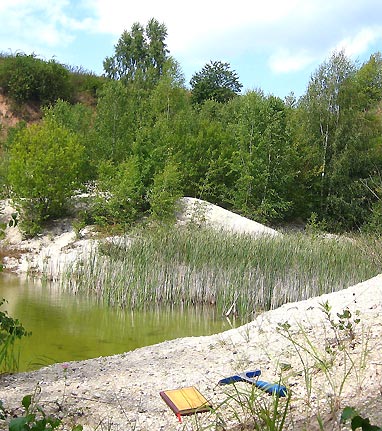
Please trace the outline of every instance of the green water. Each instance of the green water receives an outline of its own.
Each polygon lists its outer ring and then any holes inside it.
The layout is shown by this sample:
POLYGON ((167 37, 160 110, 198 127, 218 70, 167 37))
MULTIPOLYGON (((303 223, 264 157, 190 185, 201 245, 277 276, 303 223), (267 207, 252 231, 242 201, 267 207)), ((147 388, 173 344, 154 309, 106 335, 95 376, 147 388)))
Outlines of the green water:
POLYGON ((135 312, 111 309, 87 298, 60 292, 57 285, 43 286, 40 282, 5 274, 0 274, 0 298, 5 298, 8 302, 3 307, 11 317, 18 319, 28 331, 32 331, 32 335, 22 341, 19 371, 29 371, 52 363, 86 359, 120 353, 167 340, 188 336, 208 335, 230 329, 230 323, 220 316, 216 316, 213 309, 204 310, 186 309, 159 309, 142 312, 135 312))

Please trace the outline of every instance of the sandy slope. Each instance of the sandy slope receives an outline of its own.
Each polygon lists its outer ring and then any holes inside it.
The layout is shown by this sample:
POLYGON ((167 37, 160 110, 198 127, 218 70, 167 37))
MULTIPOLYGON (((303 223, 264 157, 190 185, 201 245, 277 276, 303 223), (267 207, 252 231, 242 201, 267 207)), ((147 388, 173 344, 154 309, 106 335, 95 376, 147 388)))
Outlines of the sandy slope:
MULTIPOLYGON (((358 408, 374 422, 382 423, 382 352, 382 275, 348 289, 297 303, 287 304, 278 309, 261 314, 252 322, 242 327, 212 336, 177 339, 123 354, 67 364, 57 364, 34 372, 0 377, 0 399, 11 414, 19 414, 17 407, 25 394, 33 392, 36 387, 41 388, 40 403, 45 409, 65 418, 65 422, 72 421, 84 424, 86 430, 195 430, 214 424, 210 429, 227 429, 216 425, 216 415, 207 413, 185 417, 181 425, 159 396, 159 391, 194 385, 217 407, 234 388, 215 385, 219 379, 237 372, 258 368, 262 369, 262 379, 277 383, 281 377, 291 392, 291 404, 288 419, 291 429, 317 429, 317 421, 313 415, 319 410, 325 423, 325 430, 340 429, 337 416, 346 403, 358 408), (345 341, 343 352, 335 347, 334 333, 319 306, 327 300, 333 307, 333 316, 348 307, 353 313, 359 309, 361 322, 355 326, 355 342, 345 341), (297 348, 277 330, 277 325, 289 322, 293 340, 304 346, 311 342, 309 350, 316 349, 316 358, 297 348), (335 355, 324 354, 328 343, 332 343, 335 355), (196 417, 200 421, 199 428, 195 424, 196 417), (323 361, 328 366, 323 370, 323 361), (306 375, 311 382, 307 385, 306 375)), ((220 416, 229 424, 229 413, 222 407, 220 416)), ((257 406, 263 399, 267 403, 272 399, 260 392, 257 406)), ((238 383, 238 390, 248 390, 249 384, 238 383)), ((239 420, 244 422, 247 414, 240 410, 239 420)), ((251 223, 245 219, 239 219, 243 225, 251 223)), ((5 424, 0 422, 0 429, 5 429, 5 424)), ((42 244, 40 253, 48 246, 42 244)))

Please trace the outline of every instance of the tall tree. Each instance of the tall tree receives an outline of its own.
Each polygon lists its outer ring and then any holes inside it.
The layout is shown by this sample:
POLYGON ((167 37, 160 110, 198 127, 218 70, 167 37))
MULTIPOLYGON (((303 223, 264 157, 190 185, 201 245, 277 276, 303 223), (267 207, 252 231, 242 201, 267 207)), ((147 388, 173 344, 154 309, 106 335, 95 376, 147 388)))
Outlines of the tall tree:
POLYGON ((314 193, 319 199, 320 211, 324 213, 326 210, 330 174, 328 168, 335 152, 337 134, 342 109, 341 102, 341 91, 345 81, 350 75, 354 73, 354 66, 346 57, 343 51, 333 54, 329 60, 324 62, 312 76, 306 94, 302 99, 301 104, 304 110, 307 115, 304 120, 305 128, 305 136, 310 142, 309 146, 313 147, 310 151, 315 154, 317 158, 314 162, 315 166, 313 168, 315 178, 314 193))
POLYGON ((230 163, 230 176, 235 176, 229 191, 232 204, 238 211, 247 216, 256 217, 261 220, 281 219, 291 206, 289 197, 295 175, 294 170, 294 155, 287 120, 287 108, 282 100, 273 96, 266 97, 260 92, 249 92, 227 104, 228 116, 226 121, 231 132, 231 140, 235 146, 230 163))
POLYGON ((210 63, 205 65, 200 72, 195 73, 192 77, 190 81, 193 103, 202 103, 209 99, 219 102, 227 102, 240 92, 242 86, 235 71, 230 70, 230 64, 217 61, 211 61, 210 63))
POLYGON ((114 55, 105 59, 103 63, 104 70, 107 77, 124 81, 126 83, 136 83, 150 85, 155 84, 161 76, 169 52, 166 45, 165 40, 167 36, 167 27, 153 18, 151 18, 145 28, 139 23, 134 23, 130 31, 124 31, 119 39, 115 49, 114 55))
POLYGON ((380 143, 380 123, 376 107, 380 100, 378 94, 381 90, 378 81, 378 67, 371 65, 358 71, 354 64, 341 52, 333 54, 331 58, 320 66, 317 72, 313 75, 306 94, 302 99, 300 107, 302 113, 301 120, 303 124, 300 149, 304 159, 300 170, 304 172, 305 189, 309 196, 306 200, 307 204, 324 219, 328 222, 329 227, 336 229, 358 228, 364 221, 371 203, 366 188, 361 185, 376 167, 381 166, 380 143), (373 83, 369 88, 373 97, 365 93, 366 82, 373 83))

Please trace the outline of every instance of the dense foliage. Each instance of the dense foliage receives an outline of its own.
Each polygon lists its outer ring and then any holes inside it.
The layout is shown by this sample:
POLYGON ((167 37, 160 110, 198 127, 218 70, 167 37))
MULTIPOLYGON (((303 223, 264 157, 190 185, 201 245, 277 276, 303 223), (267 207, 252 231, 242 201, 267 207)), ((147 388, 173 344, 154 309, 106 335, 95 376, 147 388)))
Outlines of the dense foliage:
MULTIPOLYGON (((194 75, 191 89, 186 88, 179 64, 169 56, 165 41, 167 28, 155 20, 150 20, 147 27, 135 23, 130 32, 125 31, 115 47, 115 54, 104 61, 105 77, 93 89, 97 94, 96 105, 70 104, 59 100, 44 112, 43 125, 30 128, 20 134, 9 132, 3 147, 2 177, 20 201, 39 198, 45 204, 39 219, 59 216, 65 209, 64 201, 80 179, 83 187, 90 182, 96 185, 94 201, 86 213, 86 219, 102 224, 128 226, 143 216, 168 217, 178 196, 184 195, 201 198, 262 222, 284 222, 299 218, 333 231, 362 229, 382 232, 382 178, 382 124, 381 117, 382 81, 382 59, 378 52, 362 65, 355 64, 341 52, 336 52, 320 66, 312 76, 305 93, 299 100, 289 97, 284 100, 257 90, 239 94, 241 85, 235 72, 231 71, 227 63, 213 62, 194 75), (33 186, 26 187, 24 167, 39 158, 39 170, 33 173, 33 186), (53 184, 61 184, 62 177, 66 177, 65 194, 53 184), (61 150, 73 147, 68 158, 63 157, 61 150), (49 151, 52 142, 59 142, 60 149, 49 151), (43 139, 39 157, 33 149, 43 139), (54 156, 56 178, 50 176, 54 156)), ((16 56, 15 61, 25 60, 32 61, 33 57, 16 56)), ((51 100, 56 99, 56 89, 52 86, 52 91, 51 100)))
POLYGON ((231 99, 240 92, 242 86, 236 73, 230 70, 229 64, 218 61, 211 62, 205 65, 201 71, 194 74, 191 79, 190 82, 192 93, 192 99, 194 103, 203 103, 204 101, 209 99, 224 103, 231 99))
POLYGON ((64 215, 67 209, 66 205, 68 199, 78 187, 84 148, 79 141, 78 136, 51 120, 46 120, 40 124, 33 125, 20 131, 15 137, 9 152, 9 167, 8 176, 12 189, 12 196, 22 214, 22 226, 28 235, 33 235, 37 233, 43 221, 47 219, 64 215))
POLYGON ((130 32, 124 31, 119 39, 115 49, 115 54, 111 57, 107 57, 104 61, 104 70, 109 78, 122 80, 125 84, 135 82, 140 85, 145 84, 150 86, 156 83, 162 74, 166 60, 168 56, 168 51, 166 47, 165 40, 167 33, 167 29, 165 25, 159 23, 156 19, 151 19, 145 28, 139 23, 134 23, 130 32))
POLYGON ((55 102, 58 98, 65 99, 69 99, 71 95, 69 76, 69 72, 64 66, 53 60, 45 61, 39 59, 34 55, 27 55, 20 52, 15 55, 3 56, 0 60, 0 85, 5 93, 19 103, 30 101, 40 102, 46 104, 55 102))

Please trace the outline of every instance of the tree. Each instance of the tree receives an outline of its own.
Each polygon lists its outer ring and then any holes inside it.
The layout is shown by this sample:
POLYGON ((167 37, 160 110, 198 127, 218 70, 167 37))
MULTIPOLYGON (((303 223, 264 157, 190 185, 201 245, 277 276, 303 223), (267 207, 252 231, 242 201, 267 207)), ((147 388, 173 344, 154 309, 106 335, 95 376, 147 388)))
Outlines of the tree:
POLYGON ((110 161, 100 163, 99 172, 98 187, 101 192, 95 204, 93 217, 97 224, 122 225, 129 226, 141 216, 145 209, 145 191, 142 179, 142 170, 137 156, 131 156, 125 161, 117 165, 114 164, 110 161))
POLYGON ((273 96, 265 97, 262 92, 252 91, 232 101, 225 105, 227 109, 227 117, 225 121, 230 132, 233 149, 232 155, 229 161, 230 167, 228 171, 230 179, 229 199, 233 207, 242 214, 263 221, 282 219, 291 208, 290 191, 295 176, 294 155, 288 124, 288 109, 282 100, 273 96))
POLYGON ((153 18, 151 18, 145 28, 139 23, 134 23, 131 28, 130 32, 124 31, 119 39, 115 49, 115 54, 111 57, 106 57, 103 63, 106 76, 112 79, 122 80, 125 83, 136 83, 150 85, 155 84, 162 74, 165 63, 168 58, 168 53, 167 46, 165 42, 167 35, 167 27, 153 18))
POLYGON ((356 75, 355 79, 357 86, 357 91, 359 94, 358 101, 360 104, 358 109, 369 109, 374 107, 376 103, 380 102, 382 99, 382 58, 381 53, 378 52, 370 56, 369 60, 361 66, 356 75))
POLYGON ((175 216, 175 207, 178 200, 182 195, 182 187, 181 185, 182 181, 177 164, 170 160, 165 166, 163 170, 154 174, 152 187, 148 194, 148 198, 150 205, 150 213, 155 218, 164 221, 173 219, 175 216))
POLYGON ((378 107, 381 92, 380 65, 377 58, 372 58, 371 62, 363 66, 360 71, 341 52, 333 54, 329 60, 321 65, 317 72, 313 75, 306 94, 302 99, 300 104, 302 129, 298 147, 302 156, 301 169, 306 194, 305 207, 317 213, 321 219, 325 219, 328 227, 335 230, 352 229, 357 228, 365 222, 375 197, 363 186, 364 181, 373 176, 373 172, 382 165, 380 146, 381 127, 378 107))
POLYGON ((205 65, 201 71, 193 75, 190 81, 192 96, 192 102, 200 104, 209 99, 224 103, 231 99, 240 92, 242 85, 239 81, 236 72, 230 70, 230 64, 218 61, 211 62, 205 65))
POLYGON ((9 153, 9 166, 8 177, 13 199, 20 209, 22 214, 22 228, 27 235, 35 235, 41 227, 44 220, 61 216, 65 213, 67 201, 79 185, 84 148, 76 135, 53 121, 46 120, 41 124, 36 124, 21 130, 15 138, 9 153))

